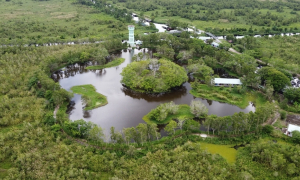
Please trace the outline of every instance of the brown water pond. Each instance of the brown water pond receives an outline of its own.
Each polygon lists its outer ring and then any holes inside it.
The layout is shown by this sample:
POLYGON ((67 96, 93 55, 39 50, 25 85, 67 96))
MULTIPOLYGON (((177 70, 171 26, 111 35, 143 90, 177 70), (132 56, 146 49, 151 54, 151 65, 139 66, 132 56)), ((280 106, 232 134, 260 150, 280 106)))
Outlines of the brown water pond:
POLYGON ((120 74, 123 68, 129 64, 133 55, 148 50, 130 50, 123 51, 119 54, 117 56, 125 58, 125 62, 118 66, 101 70, 87 70, 83 69, 88 65, 79 65, 77 64, 63 68, 61 72, 53 74, 53 79, 59 82, 62 87, 63 88, 69 91, 72 86, 88 84, 92 84, 96 88, 98 92, 106 96, 108 101, 107 105, 93 110, 87 111, 83 110, 84 106, 80 95, 75 94, 72 100, 75 102, 74 109, 71 110, 68 117, 72 120, 84 119, 90 121, 99 125, 108 132, 110 127, 115 126, 116 130, 120 130, 125 127, 132 127, 145 122, 141 119, 145 115, 152 109, 163 103, 173 101, 177 104, 190 104, 191 100, 198 99, 202 101, 209 109, 209 114, 215 114, 221 116, 231 115, 237 112, 243 112, 247 113, 251 111, 255 112, 255 108, 251 103, 247 108, 243 109, 233 105, 194 97, 189 93, 191 87, 189 82, 184 83, 180 88, 169 93, 161 95, 151 95, 136 93, 124 88, 120 82, 122 77, 120 74))

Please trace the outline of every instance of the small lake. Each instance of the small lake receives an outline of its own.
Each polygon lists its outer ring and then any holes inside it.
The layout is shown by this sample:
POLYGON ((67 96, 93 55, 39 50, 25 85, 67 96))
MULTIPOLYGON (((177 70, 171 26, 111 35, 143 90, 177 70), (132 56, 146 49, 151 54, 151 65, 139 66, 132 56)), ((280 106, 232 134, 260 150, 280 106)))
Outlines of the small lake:
POLYGON ((52 75, 54 80, 58 82, 61 86, 63 88, 69 91, 71 87, 78 85, 91 84, 96 88, 98 92, 106 96, 108 101, 107 105, 93 110, 87 111, 83 110, 84 106, 80 95, 75 94, 72 100, 75 102, 74 108, 69 114, 69 119, 74 120, 83 119, 98 124, 108 132, 111 126, 115 126, 116 130, 120 130, 125 127, 132 127, 136 126, 140 123, 144 123, 142 117, 148 113, 152 109, 153 109, 162 103, 173 101, 177 104, 190 104, 191 100, 198 99, 202 101, 209 109, 209 114, 214 114, 221 116, 231 115, 237 112, 243 112, 247 113, 251 111, 255 112, 255 108, 251 103, 247 108, 243 109, 233 105, 194 97, 189 93, 191 87, 189 82, 184 83, 182 87, 175 91, 159 96, 135 93, 128 89, 124 88, 120 82, 122 77, 120 74, 123 68, 127 66, 131 61, 132 56, 140 52, 147 52, 147 49, 139 50, 135 49, 130 51, 129 50, 123 51, 115 56, 125 58, 125 62, 118 66, 101 70, 85 70, 86 65, 80 65, 76 64, 72 66, 65 67, 60 73, 55 73, 52 75))

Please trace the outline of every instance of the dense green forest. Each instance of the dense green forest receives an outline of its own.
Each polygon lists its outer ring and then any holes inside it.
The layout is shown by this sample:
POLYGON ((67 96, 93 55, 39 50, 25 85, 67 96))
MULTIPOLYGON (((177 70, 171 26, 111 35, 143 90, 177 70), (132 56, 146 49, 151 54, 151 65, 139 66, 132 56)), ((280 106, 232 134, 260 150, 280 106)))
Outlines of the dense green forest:
MULTIPOLYGON (((299 2, 290 0, 286 1, 193 1, 166 1, 103 1, 95 0, 96 4, 86 0, 70 1, 60 1, 2 0, 0 10, 0 44, 16 44, 12 46, 0 46, 0 179, 231 179, 235 180, 248 179, 299 179, 299 155, 300 133, 294 132, 292 138, 284 135, 277 125, 285 122, 287 114, 300 113, 300 90, 291 88, 282 92, 285 87, 290 85, 291 78, 299 73, 298 36, 289 37, 259 38, 246 37, 242 39, 233 39, 232 47, 243 53, 239 54, 228 51, 231 45, 226 43, 217 48, 196 38, 192 39, 187 31, 177 36, 166 33, 152 33, 144 36, 143 32, 154 31, 153 26, 145 27, 137 25, 137 38, 143 41, 141 48, 148 48, 155 52, 150 60, 149 54, 141 53, 133 56, 133 61, 123 71, 123 83, 133 90, 143 87, 148 92, 163 92, 188 80, 187 75, 193 78, 190 92, 195 96, 245 107, 250 101, 257 107, 255 112, 246 113, 242 112, 223 117, 208 114, 208 108, 198 100, 193 100, 188 104, 163 103, 151 110, 144 118, 146 122, 117 131, 111 126, 109 135, 98 125, 82 119, 71 121, 65 111, 74 94, 62 88, 51 77, 52 73, 66 66, 72 66, 76 63, 82 64, 88 62, 96 65, 89 68, 101 69, 121 64, 123 59, 107 60, 108 56, 127 48, 127 44, 120 41, 127 35, 126 25, 132 23, 130 12, 143 13, 157 21, 181 17, 179 21, 191 22, 199 28, 242 27, 260 30, 275 27, 288 28, 295 32, 299 26, 298 20, 299 2), (214 71, 219 68, 242 81, 243 86, 213 87, 213 79, 218 76, 214 71), (85 41, 106 40, 100 43, 34 47, 36 46, 23 47, 27 43, 65 42, 74 41, 85 41), (263 63, 264 67, 257 71, 258 63, 263 63), (262 25, 255 21, 265 21, 262 25), (167 135, 160 132, 163 128, 167 135), (202 26, 202 21, 209 25, 202 26), (276 123, 271 125, 274 118, 276 123)), ((92 85, 74 86, 73 91, 83 95, 87 108, 95 108, 109 103, 109 99, 98 93, 92 85)))
POLYGON ((300 73, 299 65, 300 63, 299 51, 300 36, 279 36, 279 35, 271 38, 267 37, 259 38, 247 37, 242 39, 234 40, 236 44, 235 48, 241 52, 243 52, 263 61, 264 62, 273 66, 277 68, 286 69, 294 73, 300 73))

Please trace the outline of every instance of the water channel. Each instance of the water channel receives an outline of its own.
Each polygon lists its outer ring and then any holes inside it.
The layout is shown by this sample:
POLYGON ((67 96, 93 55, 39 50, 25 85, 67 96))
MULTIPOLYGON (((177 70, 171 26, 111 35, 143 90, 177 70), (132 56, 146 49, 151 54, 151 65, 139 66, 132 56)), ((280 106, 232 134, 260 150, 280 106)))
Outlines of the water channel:
POLYGON ((184 83, 182 87, 175 91, 159 96, 135 93, 128 89, 124 88, 120 82, 122 77, 120 74, 123 68, 129 64, 133 55, 143 51, 147 52, 147 49, 143 50, 123 50, 120 54, 116 55, 125 59, 125 62, 118 66, 117 67, 107 68, 103 70, 87 70, 83 69, 88 65, 78 65, 78 64, 64 68, 58 73, 53 74, 53 79, 58 82, 65 89, 69 91, 71 87, 78 85, 91 84, 98 90, 96 91, 108 97, 108 105, 89 111, 83 111, 84 106, 80 95, 75 94, 72 100, 75 102, 74 108, 69 114, 69 119, 74 120, 83 119, 87 121, 90 121, 99 125, 107 131, 109 131, 110 126, 114 126, 116 130, 120 130, 125 127, 132 127, 145 122, 141 119, 145 115, 152 109, 163 103, 173 101, 177 104, 190 104, 191 100, 198 99, 202 101, 209 109, 209 114, 215 114, 221 116, 231 115, 237 112, 243 112, 247 113, 251 111, 255 111, 255 108, 251 103, 247 108, 243 109, 229 104, 193 97, 189 92, 191 87, 189 82, 184 83))

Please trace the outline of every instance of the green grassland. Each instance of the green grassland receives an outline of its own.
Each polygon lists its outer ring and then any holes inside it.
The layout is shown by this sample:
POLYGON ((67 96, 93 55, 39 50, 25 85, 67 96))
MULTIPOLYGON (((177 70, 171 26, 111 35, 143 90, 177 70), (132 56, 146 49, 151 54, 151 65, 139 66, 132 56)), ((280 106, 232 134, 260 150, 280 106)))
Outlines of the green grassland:
POLYGON ((201 148, 205 150, 206 150, 212 154, 218 154, 220 155, 227 160, 227 162, 231 163, 235 163, 236 161, 237 149, 236 151, 233 147, 233 145, 223 145, 213 144, 202 142, 201 143, 201 148))
POLYGON ((248 106, 250 102, 253 102, 256 106, 257 107, 265 103, 267 101, 266 100, 263 96, 263 95, 257 92, 251 91, 240 93, 238 93, 231 88, 227 87, 210 87, 204 84, 198 84, 196 89, 193 88, 190 92, 193 96, 221 102, 232 104, 244 109, 248 106))
MULTIPOLYGON (((127 26, 129 24, 134 24, 134 22, 130 23, 124 23, 111 16, 104 13, 91 6, 80 5, 74 0, 69 0, 63 1, 59 0, 43 1, 21 0, 17 1, 1 1, 0 12, 0 40, 1 44, 34 43, 43 44, 41 43, 56 42, 66 42, 77 41, 81 42, 85 41, 102 40, 113 38, 127 38, 128 33, 127 26)), ((140 26, 136 26, 136 33, 140 34, 144 32, 149 32, 146 27, 140 26)))
POLYGON ((103 95, 97 92, 96 91, 95 87, 91 85, 81 85, 79 86, 73 86, 71 89, 74 93, 79 94, 81 94, 83 99, 85 100, 86 104, 85 110, 89 110, 94 109, 98 107, 104 106, 104 105, 108 104, 106 97, 106 96, 103 95))
POLYGON ((166 124, 170 121, 176 119, 180 118, 178 117, 183 117, 187 119, 191 119, 195 117, 194 116, 190 111, 190 109, 189 105, 183 104, 178 106, 180 107, 179 108, 176 114, 169 114, 166 118, 165 120, 161 121, 155 121, 150 119, 148 114, 143 117, 143 120, 148 123, 162 124, 166 124))
POLYGON ((100 70, 106 68, 117 66, 123 63, 125 60, 124 58, 118 58, 116 59, 115 59, 112 61, 104 65, 93 66, 89 66, 85 68, 87 69, 94 70, 100 70))

